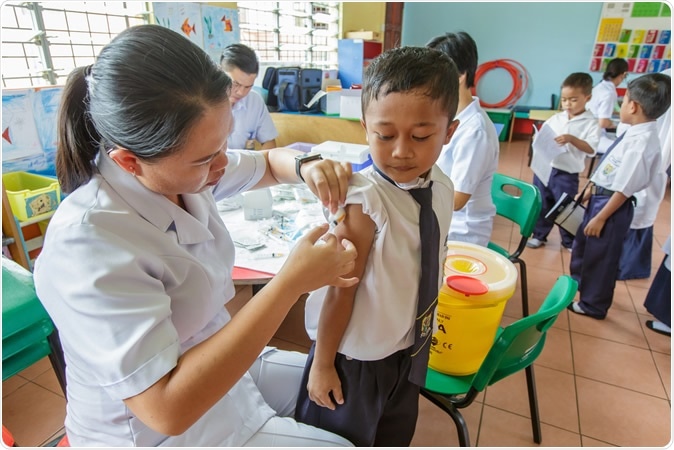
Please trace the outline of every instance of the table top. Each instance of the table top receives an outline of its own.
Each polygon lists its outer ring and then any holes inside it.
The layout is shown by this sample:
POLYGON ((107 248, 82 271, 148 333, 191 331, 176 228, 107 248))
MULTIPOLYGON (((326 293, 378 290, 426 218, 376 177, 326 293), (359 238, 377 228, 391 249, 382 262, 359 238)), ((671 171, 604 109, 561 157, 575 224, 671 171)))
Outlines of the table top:
POLYGON ((281 185, 271 188, 273 201, 271 217, 258 220, 246 220, 244 216, 243 199, 241 195, 218 202, 219 213, 229 232, 235 245, 235 266, 233 274, 235 284, 257 284, 266 282, 280 270, 297 239, 312 227, 326 222, 320 202, 304 185, 281 185))

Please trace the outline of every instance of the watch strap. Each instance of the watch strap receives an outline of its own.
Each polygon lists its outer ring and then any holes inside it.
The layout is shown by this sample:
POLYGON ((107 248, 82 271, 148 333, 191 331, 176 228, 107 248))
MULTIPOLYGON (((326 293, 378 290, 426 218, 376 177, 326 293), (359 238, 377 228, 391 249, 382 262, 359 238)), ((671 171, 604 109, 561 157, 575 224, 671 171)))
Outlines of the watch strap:
POLYGON ((297 155, 295 158, 295 165, 296 173, 299 178, 302 182, 306 182, 305 181, 301 174, 301 168, 304 163, 317 160, 323 160, 322 155, 318 153, 313 154, 309 154, 297 155))

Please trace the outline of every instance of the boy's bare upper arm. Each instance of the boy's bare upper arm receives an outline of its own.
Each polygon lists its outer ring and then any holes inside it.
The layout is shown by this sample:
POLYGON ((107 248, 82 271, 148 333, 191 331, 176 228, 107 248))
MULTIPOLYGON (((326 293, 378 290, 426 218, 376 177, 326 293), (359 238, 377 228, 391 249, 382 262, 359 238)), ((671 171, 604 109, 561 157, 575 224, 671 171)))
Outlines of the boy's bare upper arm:
POLYGON ((374 239, 376 228, 375 224, 370 217, 363 212, 361 204, 350 204, 345 207, 346 217, 333 231, 336 237, 341 241, 341 239, 347 239, 352 242, 357 251, 357 256, 354 269, 350 274, 344 275, 347 277, 355 276, 361 279, 364 272, 365 268, 374 239))

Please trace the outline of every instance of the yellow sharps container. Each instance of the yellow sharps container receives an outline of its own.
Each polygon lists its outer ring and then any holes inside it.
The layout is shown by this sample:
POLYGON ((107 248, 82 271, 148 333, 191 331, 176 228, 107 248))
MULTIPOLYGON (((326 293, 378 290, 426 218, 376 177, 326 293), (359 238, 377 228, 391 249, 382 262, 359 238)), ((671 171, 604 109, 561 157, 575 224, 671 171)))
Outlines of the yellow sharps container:
POLYGON ((511 298, 515 290, 518 273, 515 266, 505 257, 485 247, 459 241, 447 241, 448 252, 444 268, 445 282, 439 292, 436 321, 437 328, 433 334, 429 362, 429 366, 437 371, 453 375, 469 375, 477 371, 493 343, 507 300, 511 298))

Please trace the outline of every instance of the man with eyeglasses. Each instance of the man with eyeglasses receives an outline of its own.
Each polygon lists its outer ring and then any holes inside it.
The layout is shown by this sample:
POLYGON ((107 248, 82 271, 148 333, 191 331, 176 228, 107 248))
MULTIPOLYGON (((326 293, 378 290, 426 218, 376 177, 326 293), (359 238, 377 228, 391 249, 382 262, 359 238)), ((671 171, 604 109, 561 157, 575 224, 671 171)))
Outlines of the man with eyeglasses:
POLYGON ((236 44, 228 45, 224 50, 220 60, 220 65, 223 70, 232 80, 230 99, 234 121, 234 127, 228 138, 228 149, 255 149, 255 141, 260 142, 260 149, 271 149, 276 147, 275 139, 278 135, 277 131, 263 99, 257 92, 251 92, 253 86, 259 71, 259 63, 255 53, 252 49, 242 44, 236 44))

